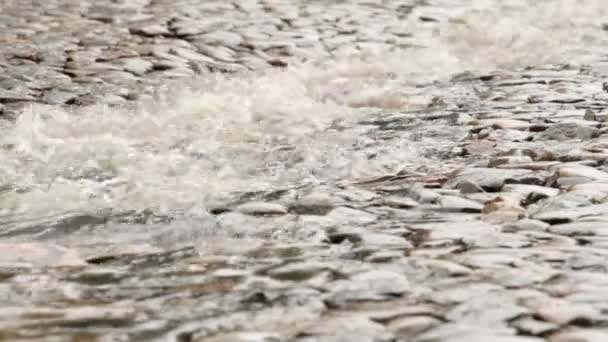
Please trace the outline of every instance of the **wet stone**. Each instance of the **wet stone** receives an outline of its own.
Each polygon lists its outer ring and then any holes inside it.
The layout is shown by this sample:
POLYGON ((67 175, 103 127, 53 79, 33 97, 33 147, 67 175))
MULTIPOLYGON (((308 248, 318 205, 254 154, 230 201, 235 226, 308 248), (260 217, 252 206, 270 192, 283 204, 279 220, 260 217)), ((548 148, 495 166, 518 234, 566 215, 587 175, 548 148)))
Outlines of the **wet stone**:
POLYGON ((287 213, 287 208, 279 204, 270 203, 262 202, 249 202, 251 203, 242 204, 236 208, 237 212, 249 215, 257 216, 272 215, 283 215, 287 213))
POLYGON ((530 316, 523 316, 525 317, 518 318, 511 322, 511 326, 515 327, 519 331, 527 335, 540 336, 547 335, 547 334, 558 330, 560 326, 556 324, 542 321, 543 320, 537 320, 530 316))
POLYGON ((332 219, 339 224, 367 224, 375 222, 377 219, 375 215, 362 211, 346 207, 338 207, 329 212, 326 216, 332 219))
MULTIPOLYGON (((490 1, 480 13, 476 1, 262 1, 198 1, 27 0, 3 2, 0 13, 0 112, 7 120, 0 154, 9 161, 0 165, 0 237, 0 340, 162 340, 175 341, 479 342, 604 341, 607 318, 608 179, 607 94, 602 89, 608 66, 595 39, 600 5, 573 6, 569 12, 555 11, 552 2, 539 4, 550 20, 534 21, 533 0, 514 6, 490 1), (247 150, 264 153, 264 170, 269 177, 258 183, 254 173, 251 189, 269 183, 269 191, 231 199, 207 213, 194 198, 219 196, 215 191, 191 194, 179 171, 184 167, 196 178, 203 159, 226 155, 190 155, 189 148, 205 148, 207 115, 214 130, 232 119, 240 121, 223 128, 254 128, 252 139, 226 131, 247 150), (169 214, 71 214, 39 219, 28 209, 52 203, 34 201, 40 195, 81 202, 87 208, 146 205, 169 214), (476 56, 467 73, 456 75, 422 67, 414 57, 411 70, 384 56, 385 49, 407 56, 431 51, 441 62, 423 61, 443 69, 442 51, 461 61, 476 56), (164 161, 170 152, 171 163, 160 165, 180 174, 162 185, 181 187, 171 198, 152 197, 156 179, 144 177, 136 165, 164 161), (87 155, 118 162, 133 159, 135 167, 119 167, 107 178, 72 172, 87 155), (563 52, 528 42, 530 21, 550 37, 576 32, 584 37, 584 50, 576 39, 565 39, 563 52), (493 39, 504 18, 517 40, 493 39), (307 149, 327 138, 328 155, 307 149), (35 104, 35 115, 13 123, 31 104, 35 104), (469 46, 480 32, 494 43, 469 46), (491 73, 476 68, 480 61, 490 61, 491 73), (502 50, 513 52, 501 57, 491 55, 502 50), (321 159, 331 169, 319 170, 321 159), (175 105, 184 98, 187 109, 175 105)), ((225 177, 243 176, 237 160, 218 158, 218 163, 236 162, 225 177)))
POLYGON ((608 204, 596 204, 598 205, 593 205, 556 210, 545 210, 533 215, 533 218, 552 224, 573 222, 580 218, 598 216, 604 215, 608 209, 608 204))
POLYGON ((4 242, 0 244, 0 266, 9 268, 54 267, 78 267, 85 266, 86 262, 78 256, 75 251, 50 243, 12 243, 4 242))
POLYGON ((434 317, 428 316, 410 316, 408 317, 401 318, 391 321, 387 326, 388 329, 395 333, 396 336, 401 337, 413 337, 422 333, 436 326, 440 325, 443 322, 434 317))
POLYGON ((361 273, 355 275, 346 280, 339 280, 329 284, 330 292, 325 301, 331 307, 340 307, 345 306, 351 303, 372 301, 384 301, 393 299, 399 297, 410 290, 409 280, 403 275, 392 271, 375 270, 361 273))
POLYGON ((608 330, 596 329, 578 329, 574 328, 552 335, 549 339, 550 342, 598 342, 605 341, 608 337, 608 330))
POLYGON ((129 58, 131 59, 126 59, 121 61, 123 65, 124 70, 132 73, 139 76, 144 74, 152 70, 154 66, 153 63, 143 59, 133 58, 129 58))
POLYGON ((551 225, 545 222, 539 220, 529 219, 523 219, 516 222, 508 224, 503 227, 503 232, 528 231, 546 231, 551 225))
POLYGON ((501 165, 510 164, 516 164, 514 165, 531 163, 534 161, 528 156, 505 156, 501 157, 492 158, 488 164, 488 167, 496 167, 501 165))
POLYGON ((299 281, 308 279, 316 276, 324 272, 332 270, 330 266, 322 263, 308 262, 302 263, 292 263, 269 270, 267 274, 272 277, 280 280, 299 281))
POLYGON ((532 125, 528 122, 520 120, 506 119, 492 119, 490 120, 485 120, 480 122, 481 125, 487 125, 495 129, 504 129, 525 130, 527 129, 532 125))
POLYGON ((289 207, 290 210, 298 214, 315 215, 324 215, 331 211, 335 206, 338 199, 331 196, 331 195, 323 193, 313 193, 305 196, 295 201, 289 207))
POLYGON ((571 139, 588 140, 594 138, 598 136, 598 131, 597 129, 585 126, 575 123, 559 123, 553 125, 546 130, 535 137, 535 140, 539 141, 554 140, 562 141, 571 139))
POLYGON ((542 185, 545 180, 545 175, 540 172, 533 172, 529 170, 503 169, 505 170, 489 168, 466 168, 454 174, 447 183, 449 186, 456 187, 463 181, 473 182, 477 184, 486 191, 498 191, 506 184, 531 184, 542 185))
POLYGON ((455 196, 443 196, 439 199, 438 203, 441 209, 442 210, 459 212, 476 213, 480 213, 484 207, 481 203, 463 198, 455 196))

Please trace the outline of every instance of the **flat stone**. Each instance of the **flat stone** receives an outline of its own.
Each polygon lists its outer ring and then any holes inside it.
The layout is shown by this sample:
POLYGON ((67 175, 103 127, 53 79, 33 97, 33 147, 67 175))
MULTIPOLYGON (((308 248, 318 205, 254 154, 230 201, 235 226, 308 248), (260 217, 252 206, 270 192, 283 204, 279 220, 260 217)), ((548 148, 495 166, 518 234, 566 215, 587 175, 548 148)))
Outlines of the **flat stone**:
POLYGON ((522 336, 516 336, 514 331, 510 329, 504 328, 499 329, 495 328, 483 327, 470 323, 447 323, 441 325, 422 334, 417 337, 415 341, 426 342, 486 342, 490 341, 495 342, 544 342, 545 340, 541 338, 522 336))
POLYGON ((346 207, 338 207, 329 212, 326 216, 332 219, 337 223, 342 224, 367 224, 375 222, 378 219, 375 215, 362 211, 346 207))
POLYGON ((441 209, 443 210, 461 212, 476 213, 480 213, 484 207, 481 203, 456 196, 443 196, 439 199, 438 203, 441 209))
POLYGON ((308 279, 316 276, 331 269, 328 264, 313 262, 301 262, 299 263, 292 263, 272 269, 267 272, 268 275, 276 279, 287 281, 300 281, 308 279))
POLYGON ((364 315, 350 314, 344 314, 342 315, 333 315, 325 318, 319 322, 311 322, 306 324, 307 326, 299 334, 307 337, 297 339, 298 342, 337 342, 350 341, 373 342, 389 342, 395 338, 387 334, 386 328, 380 324, 367 319, 364 315))
POLYGON ((399 318, 390 322, 387 326, 388 329, 393 332, 400 337, 413 337, 441 324, 442 322, 438 319, 434 317, 428 316, 410 316, 408 317, 399 318))
POLYGON ((597 168, 581 165, 575 166, 564 166, 559 168, 556 172, 553 177, 555 178, 568 177, 581 177, 586 178, 592 181, 608 181, 608 173, 595 169, 597 168))
POLYGON ((378 270, 373 270, 357 274, 346 280, 339 280, 330 284, 330 293, 325 301, 332 307, 341 307, 353 302, 368 301, 385 301, 394 298, 403 294, 410 290, 410 285, 408 279, 403 275, 392 271, 378 270))
POLYGON ((495 148, 497 144, 495 141, 487 140, 474 140, 463 147, 463 153, 466 155, 490 155, 495 152, 495 148))
POLYGON ((87 264, 84 260, 80 258, 77 252, 52 243, 18 243, 0 242, 0 267, 17 268, 23 267, 27 268, 50 267, 79 267, 87 264))
POLYGON ((560 326, 554 323, 546 322, 539 320, 537 320, 529 316, 525 316, 520 318, 515 319, 511 324, 518 329, 518 330, 530 335, 539 336, 547 334, 559 330, 560 326))
POLYGON ((521 200, 527 205, 532 204, 544 199, 553 197, 558 196, 561 190, 544 186, 531 185, 515 184, 508 184, 503 187, 503 191, 508 192, 519 195, 521 200))
POLYGON ((210 338, 198 339, 194 339, 193 342, 199 341, 212 342, 224 342, 228 341, 233 342, 281 342, 286 340, 282 338, 279 334, 270 332, 234 332, 232 333, 222 334, 214 336, 210 338))
POLYGON ((608 234, 608 228, 604 229, 604 222, 598 221, 599 222, 589 221, 585 221, 581 222, 577 222, 561 224, 551 225, 547 230, 552 233, 569 236, 588 236, 601 235, 608 234))
POLYGON ((301 198, 295 201, 289 207, 290 210, 298 214, 315 215, 324 215, 331 211, 339 202, 337 198, 325 193, 313 193, 304 196, 301 198))
POLYGON ((527 231, 547 231, 551 225, 545 222, 539 220, 531 219, 523 219, 512 223, 510 223, 504 226, 503 229, 504 232, 527 231))
POLYGON ((595 319, 600 316, 600 312, 596 309, 589 305, 573 304, 561 299, 540 299, 536 300, 532 299, 526 305, 541 318, 545 321, 561 325, 571 324, 577 322, 586 322, 589 324, 595 319))
POLYGON ((504 119, 491 119, 485 120, 480 121, 480 125, 485 126, 489 126, 495 129, 504 129, 523 130, 527 130, 531 125, 530 123, 522 120, 504 119))
POLYGON ((136 75, 140 76, 152 70, 155 65, 151 62, 143 59, 137 58, 130 58, 121 61, 125 71, 130 72, 136 75))
POLYGON ((280 204, 263 202, 250 202, 241 205, 236 208, 236 211, 244 214, 251 215, 282 215, 287 214, 288 211, 287 208, 280 204))
POLYGON ((447 185, 453 187, 457 187, 459 183, 463 181, 474 182, 487 191, 499 191, 506 183, 513 184, 534 184, 539 185, 544 183, 545 179, 545 175, 539 172, 533 172, 529 170, 509 169, 477 168, 466 168, 458 172, 448 180, 447 185))
POLYGON ((589 140, 598 136, 599 134, 598 130, 594 128, 579 124, 575 123, 559 123, 551 126, 546 130, 538 135, 533 139, 536 141, 544 141, 553 140, 562 141, 574 139, 584 140, 589 140))
POLYGON ((137 27, 133 27, 128 30, 133 34, 138 34, 146 36, 153 36, 166 35, 170 34, 170 32, 167 28, 166 26, 158 24, 149 24, 151 25, 146 25, 137 27))
POLYGON ((592 182, 587 182, 589 183, 584 183, 575 185, 571 187, 570 191, 597 191, 608 194, 608 183, 592 182))
POLYGON ((505 165, 512 164, 510 165, 528 164, 533 162, 532 158, 528 156, 503 156, 501 157, 496 157, 490 160, 489 164, 488 162, 488 167, 493 168, 491 167, 496 167, 501 165, 505 165))
POLYGON ((471 181, 465 180, 464 180, 459 183, 458 183, 457 187, 460 191, 463 194, 467 194, 480 193, 484 192, 483 188, 477 184, 471 181))
POLYGON ((47 92, 46 92, 43 98, 43 102, 50 104, 66 104, 74 101, 78 96, 78 94, 72 92, 59 90, 57 89, 53 89, 47 92))
POLYGON ((389 207, 401 209, 406 209, 413 208, 419 205, 418 204, 418 203, 412 199, 407 197, 402 197, 391 196, 387 197, 382 200, 382 204, 389 207))
POLYGON ((539 220, 552 224, 572 222, 584 217, 600 216, 605 214, 608 210, 608 204, 599 204, 595 205, 556 210, 552 210, 542 211, 534 215, 533 218, 539 220))
POLYGON ((558 333, 551 336, 548 341, 551 342, 603 342, 608 340, 608 330, 604 329, 581 329, 573 328, 573 329, 558 333))

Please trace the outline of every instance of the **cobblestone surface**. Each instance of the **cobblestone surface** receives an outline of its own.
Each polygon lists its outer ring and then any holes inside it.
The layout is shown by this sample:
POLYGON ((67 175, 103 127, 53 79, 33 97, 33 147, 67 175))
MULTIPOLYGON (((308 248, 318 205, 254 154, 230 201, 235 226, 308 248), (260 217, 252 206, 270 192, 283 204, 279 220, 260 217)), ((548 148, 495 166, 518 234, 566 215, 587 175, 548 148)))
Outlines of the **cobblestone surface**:
MULTIPOLYGON (((575 63, 462 74, 423 88, 431 94, 442 93, 422 110, 382 114, 363 122, 369 135, 383 142, 414 138, 435 163, 376 177, 247 194, 212 208, 210 223, 218 233, 199 243, 168 246, 156 241, 179 240, 202 229, 197 225, 177 229, 172 218, 149 212, 114 215, 99 213, 72 213, 45 218, 2 218, 0 256, 0 340, 91 341, 258 341, 573 342, 608 342, 608 227, 608 139, 607 85, 608 59, 598 50, 591 65, 575 63), (109 237, 140 233, 130 244, 111 244, 109 237)), ((83 1, 79 0, 3 1, 0 15, 0 113, 11 120, 30 102, 61 106, 78 106, 102 102, 114 105, 135 103, 168 81, 217 73, 283 67, 298 60, 330 58, 335 54, 371 46, 402 49, 417 45, 417 32, 410 32, 400 24, 418 8, 427 6, 428 16, 416 12, 415 20, 429 24, 430 31, 447 8, 419 1, 191 1, 83 1)))

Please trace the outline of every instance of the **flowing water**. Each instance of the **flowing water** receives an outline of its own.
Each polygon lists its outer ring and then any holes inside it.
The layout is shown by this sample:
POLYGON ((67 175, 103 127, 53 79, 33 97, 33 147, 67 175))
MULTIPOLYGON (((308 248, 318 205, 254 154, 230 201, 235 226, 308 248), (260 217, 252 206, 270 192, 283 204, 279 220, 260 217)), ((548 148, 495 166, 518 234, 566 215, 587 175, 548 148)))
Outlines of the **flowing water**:
MULTIPOLYGON (((185 85, 171 83, 154 98, 140 101, 136 108, 97 106, 72 110, 40 105, 31 106, 14 123, 3 122, 0 131, 1 146, 0 159, 0 211, 6 223, 54 216, 67 211, 97 212, 103 210, 122 212, 149 210, 159 215, 205 216, 209 204, 229 200, 235 193, 283 188, 304 184, 317 184, 394 172, 410 165, 433 164, 425 151, 432 140, 414 140, 411 135, 421 132, 404 132, 400 139, 378 140, 368 134, 369 127, 356 123, 384 113, 423 110, 436 95, 443 96, 441 85, 448 84, 454 75, 469 71, 477 73, 519 69, 532 65, 592 63, 597 56, 592 50, 606 41, 608 32, 601 30, 608 11, 601 0, 495 1, 491 0, 457 1, 442 0, 417 8, 402 25, 416 38, 417 45, 386 50, 370 48, 357 54, 338 52, 330 58, 295 63, 284 69, 244 74, 206 75, 185 85), (442 23, 431 25, 417 19, 422 15, 439 18, 442 23)), ((137 236, 147 236, 153 227, 129 232, 137 236)), ((103 238, 112 239, 112 233, 106 233, 103 238)))

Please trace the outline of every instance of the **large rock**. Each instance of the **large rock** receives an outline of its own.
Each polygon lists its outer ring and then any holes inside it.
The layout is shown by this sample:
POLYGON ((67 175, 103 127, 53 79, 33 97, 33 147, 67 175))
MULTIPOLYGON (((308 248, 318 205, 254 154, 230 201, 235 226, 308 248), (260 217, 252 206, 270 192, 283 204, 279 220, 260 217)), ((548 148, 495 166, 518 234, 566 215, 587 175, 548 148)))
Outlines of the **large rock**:
POLYGON ((576 123, 571 122, 569 123, 561 123, 555 124, 543 132, 536 136, 534 140, 543 141, 550 140, 554 140, 561 141, 574 139, 587 140, 597 137, 599 135, 599 131, 597 129, 576 123))

